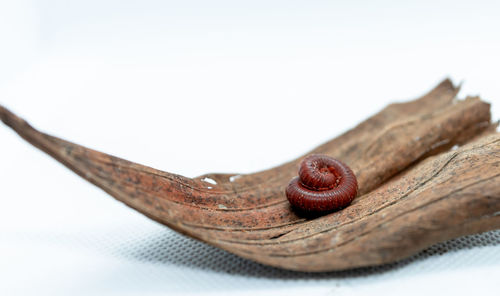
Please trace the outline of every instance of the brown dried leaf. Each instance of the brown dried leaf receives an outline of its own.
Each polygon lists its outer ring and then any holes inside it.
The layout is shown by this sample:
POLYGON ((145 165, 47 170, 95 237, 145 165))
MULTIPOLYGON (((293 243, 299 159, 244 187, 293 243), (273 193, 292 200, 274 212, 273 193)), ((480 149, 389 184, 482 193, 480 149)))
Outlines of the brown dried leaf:
POLYGON ((348 208, 312 220, 298 216, 291 210, 284 194, 284 188, 297 171, 300 158, 269 170, 247 175, 208 174, 193 179, 153 169, 89 149, 37 131, 22 119, 0 106, 0 118, 22 137, 114 197, 149 217, 178 231, 247 258, 266 264, 289 269, 305 271, 337 270, 391 262, 410 255, 434 243, 462 235, 493 229, 500 227, 500 171, 499 166, 500 134, 480 137, 473 142, 453 151, 428 158, 458 143, 463 143, 485 130, 491 130, 489 106, 478 98, 468 98, 463 101, 454 100, 458 90, 446 79, 432 91, 418 100, 391 105, 346 133, 314 149, 311 153, 321 153, 340 159, 351 167, 357 176, 360 194, 348 208), (205 178, 210 178, 218 184, 207 183, 205 178))

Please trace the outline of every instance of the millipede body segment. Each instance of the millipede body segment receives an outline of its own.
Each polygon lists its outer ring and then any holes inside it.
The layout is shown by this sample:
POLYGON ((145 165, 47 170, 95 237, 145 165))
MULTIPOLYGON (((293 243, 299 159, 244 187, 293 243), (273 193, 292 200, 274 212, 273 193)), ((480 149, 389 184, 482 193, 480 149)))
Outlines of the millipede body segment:
POLYGON ((350 168, 339 160, 324 155, 314 154, 305 158, 300 165, 299 172, 299 176, 292 179, 286 189, 286 196, 294 208, 307 212, 326 212, 331 211, 348 206, 356 196, 358 187, 356 177, 350 168))

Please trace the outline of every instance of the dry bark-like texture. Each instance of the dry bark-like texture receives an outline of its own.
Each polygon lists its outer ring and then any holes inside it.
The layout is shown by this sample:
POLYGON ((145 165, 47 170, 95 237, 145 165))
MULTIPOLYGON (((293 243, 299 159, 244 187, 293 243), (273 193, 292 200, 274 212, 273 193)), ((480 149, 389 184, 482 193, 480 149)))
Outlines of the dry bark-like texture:
POLYGON ((247 175, 221 174, 208 174, 193 179, 153 169, 89 149, 37 131, 22 119, 0 106, 0 119, 21 136, 112 196, 151 218, 178 231, 241 256, 269 265, 301 271, 319 271, 336 270, 380 264, 394 261, 410 255, 434 243, 462 235, 500 228, 500 134, 495 133, 490 122, 489 105, 476 97, 460 101, 455 99, 458 90, 448 79, 421 98, 407 103, 392 104, 351 130, 309 152, 325 154, 341 160, 352 168, 358 179, 359 195, 349 207, 322 217, 310 218, 301 217, 291 210, 284 193, 285 188, 291 178, 297 174, 298 165, 303 157, 269 170, 247 175), (467 144, 450 152, 440 153, 456 144, 467 144), (214 180, 217 184, 208 183, 206 177, 214 180))

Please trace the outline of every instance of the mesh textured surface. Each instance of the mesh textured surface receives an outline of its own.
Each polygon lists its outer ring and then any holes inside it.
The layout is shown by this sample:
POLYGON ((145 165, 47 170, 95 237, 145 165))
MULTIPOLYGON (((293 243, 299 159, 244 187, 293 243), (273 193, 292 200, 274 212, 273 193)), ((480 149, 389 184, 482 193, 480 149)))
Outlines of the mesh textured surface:
POLYGON ((487 292, 498 286, 494 281, 500 273, 500 230, 459 238, 435 245, 411 257, 395 263, 381 266, 336 272, 316 273, 305 273, 288 271, 262 265, 239 257, 174 232, 161 225, 141 217, 132 224, 127 223, 115 229, 82 230, 70 233, 64 231, 49 233, 29 232, 5 235, 0 240, 2 250, 0 259, 11 260, 10 265, 3 265, 2 278, 9 280, 0 285, 0 289, 6 289, 2 295, 82 295, 230 295, 248 295, 257 293, 265 295, 297 295, 312 292, 322 295, 362 294, 367 293, 389 295, 423 293, 422 288, 437 287, 438 289, 455 287, 455 294, 468 294, 478 281, 487 292))

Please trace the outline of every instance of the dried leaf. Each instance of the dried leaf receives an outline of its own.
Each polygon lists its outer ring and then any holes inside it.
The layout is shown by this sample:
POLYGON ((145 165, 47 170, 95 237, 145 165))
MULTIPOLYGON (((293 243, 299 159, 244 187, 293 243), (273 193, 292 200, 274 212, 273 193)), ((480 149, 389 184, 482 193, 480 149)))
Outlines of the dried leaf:
POLYGON ((291 209, 284 194, 284 189, 291 178, 296 175, 300 158, 269 170, 247 175, 208 174, 193 179, 153 169, 89 149, 37 131, 22 119, 0 106, 0 119, 22 137, 114 197, 149 217, 175 230, 244 257, 266 264, 289 269, 305 271, 319 271, 336 270, 391 262, 410 255, 434 243, 462 235, 479 232, 500 227, 500 170, 499 165, 500 135, 491 131, 489 105, 478 98, 468 98, 462 101, 454 100, 458 91, 447 79, 422 98, 406 103, 393 104, 346 133, 314 149, 311 153, 321 153, 340 159, 352 168, 358 179, 360 194, 348 208, 312 220, 299 216, 291 209), (474 137, 474 141, 456 150, 432 156, 457 144, 463 144, 474 137), (481 133, 490 135, 476 136, 481 133))

